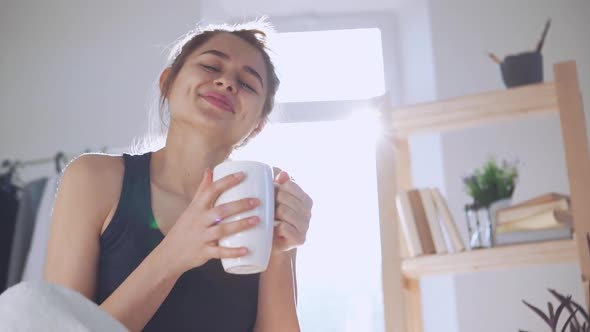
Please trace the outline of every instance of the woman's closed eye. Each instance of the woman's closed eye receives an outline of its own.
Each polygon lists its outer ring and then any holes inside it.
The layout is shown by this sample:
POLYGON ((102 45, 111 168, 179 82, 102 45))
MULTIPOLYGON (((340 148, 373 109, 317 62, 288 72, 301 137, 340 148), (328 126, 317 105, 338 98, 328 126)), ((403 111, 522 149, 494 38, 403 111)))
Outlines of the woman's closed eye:
POLYGON ((201 64, 201 67, 208 71, 213 72, 219 72, 220 70, 220 69, 216 67, 203 64, 201 64))
MULTIPOLYGON (((257 94, 257 91, 251 85, 240 79, 239 78, 238 83, 239 87, 251 92, 257 94)), ((209 72, 213 72, 216 73, 221 72, 221 69, 217 67, 204 64, 200 64, 201 67, 205 70, 209 72)))
POLYGON ((238 84, 239 84, 241 88, 244 88, 249 91, 254 93, 258 93, 257 92, 252 86, 245 82, 241 80, 238 80, 238 84))

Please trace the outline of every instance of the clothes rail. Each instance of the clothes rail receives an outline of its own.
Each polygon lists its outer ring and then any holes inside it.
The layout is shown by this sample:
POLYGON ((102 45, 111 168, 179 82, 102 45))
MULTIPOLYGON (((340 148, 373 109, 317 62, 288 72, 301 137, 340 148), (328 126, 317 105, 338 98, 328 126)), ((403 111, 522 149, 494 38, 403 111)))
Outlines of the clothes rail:
MULTIPOLYGON (((83 153, 87 153, 93 151, 87 148, 84 152, 78 153, 67 154, 63 152, 58 152, 52 157, 48 157, 26 160, 24 161, 16 159, 14 160, 6 159, 2 162, 1 166, 4 168, 16 169, 15 168, 40 165, 48 163, 55 163, 56 169, 60 173, 63 165, 73 158, 83 153)), ((97 152, 106 153, 107 148, 106 147, 97 152)))

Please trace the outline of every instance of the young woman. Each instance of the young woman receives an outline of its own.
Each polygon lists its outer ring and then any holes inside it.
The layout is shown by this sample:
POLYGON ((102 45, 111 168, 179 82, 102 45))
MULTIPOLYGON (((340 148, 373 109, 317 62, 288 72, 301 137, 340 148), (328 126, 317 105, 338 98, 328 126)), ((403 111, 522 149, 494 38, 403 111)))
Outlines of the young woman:
POLYGON ((187 35, 160 76, 161 110, 168 111, 169 124, 164 147, 154 152, 124 156, 83 155, 68 166, 61 180, 54 208, 45 271, 46 279, 78 291, 98 304, 132 331, 299 331, 296 309, 295 248, 304 243, 311 216, 312 200, 284 171, 277 171, 276 218, 280 223, 275 229, 271 259, 267 270, 261 274, 235 275, 225 273, 219 259, 246 255, 248 248, 225 248, 218 245, 219 238, 254 227, 259 220, 255 218, 220 224, 214 221, 254 208, 259 202, 250 198, 213 208, 216 198, 223 192, 240 182, 244 176, 237 174, 212 182, 212 168, 227 159, 231 151, 261 131, 272 108, 279 82, 265 47, 262 29, 231 28, 225 27, 197 31, 187 35))

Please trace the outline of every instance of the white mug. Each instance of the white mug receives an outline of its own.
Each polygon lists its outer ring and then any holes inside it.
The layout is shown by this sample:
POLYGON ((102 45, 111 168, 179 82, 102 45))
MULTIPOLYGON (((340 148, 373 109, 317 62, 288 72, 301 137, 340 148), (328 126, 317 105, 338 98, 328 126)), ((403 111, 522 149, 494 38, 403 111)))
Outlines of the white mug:
POLYGON ((226 161, 213 168, 213 180, 215 181, 231 174, 242 171, 246 176, 239 184, 227 190, 221 194, 215 203, 216 206, 245 198, 256 198, 260 200, 260 204, 254 209, 239 213, 222 220, 221 223, 229 223, 252 216, 259 216, 259 223, 254 227, 218 240, 220 246, 232 248, 241 247, 248 247, 248 254, 238 258, 221 259, 225 271, 234 274, 249 274, 258 273, 266 270, 271 253, 272 245, 274 222, 275 199, 273 175, 272 167, 262 162, 250 161, 226 161))

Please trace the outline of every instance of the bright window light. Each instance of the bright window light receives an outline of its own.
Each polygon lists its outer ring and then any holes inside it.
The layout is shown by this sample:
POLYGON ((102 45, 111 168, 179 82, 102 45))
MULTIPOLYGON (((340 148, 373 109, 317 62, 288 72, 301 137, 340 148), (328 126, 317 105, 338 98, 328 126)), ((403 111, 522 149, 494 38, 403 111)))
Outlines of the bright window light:
POLYGON ((278 33, 269 38, 272 55, 281 83, 276 99, 279 103, 292 102, 328 101, 345 100, 358 100, 371 98, 384 94, 385 90, 381 36, 380 30, 376 28, 366 29, 332 30, 322 31, 278 33))
POLYGON ((345 332, 369 331, 374 332, 384 331, 384 320, 382 290, 380 236, 375 159, 375 121, 369 118, 352 117, 347 120, 326 122, 269 124, 261 133, 243 148, 234 152, 231 159, 263 161, 288 171, 298 184, 314 199, 313 216, 305 245, 299 249, 297 259, 298 294, 298 310, 302 331, 345 332))

